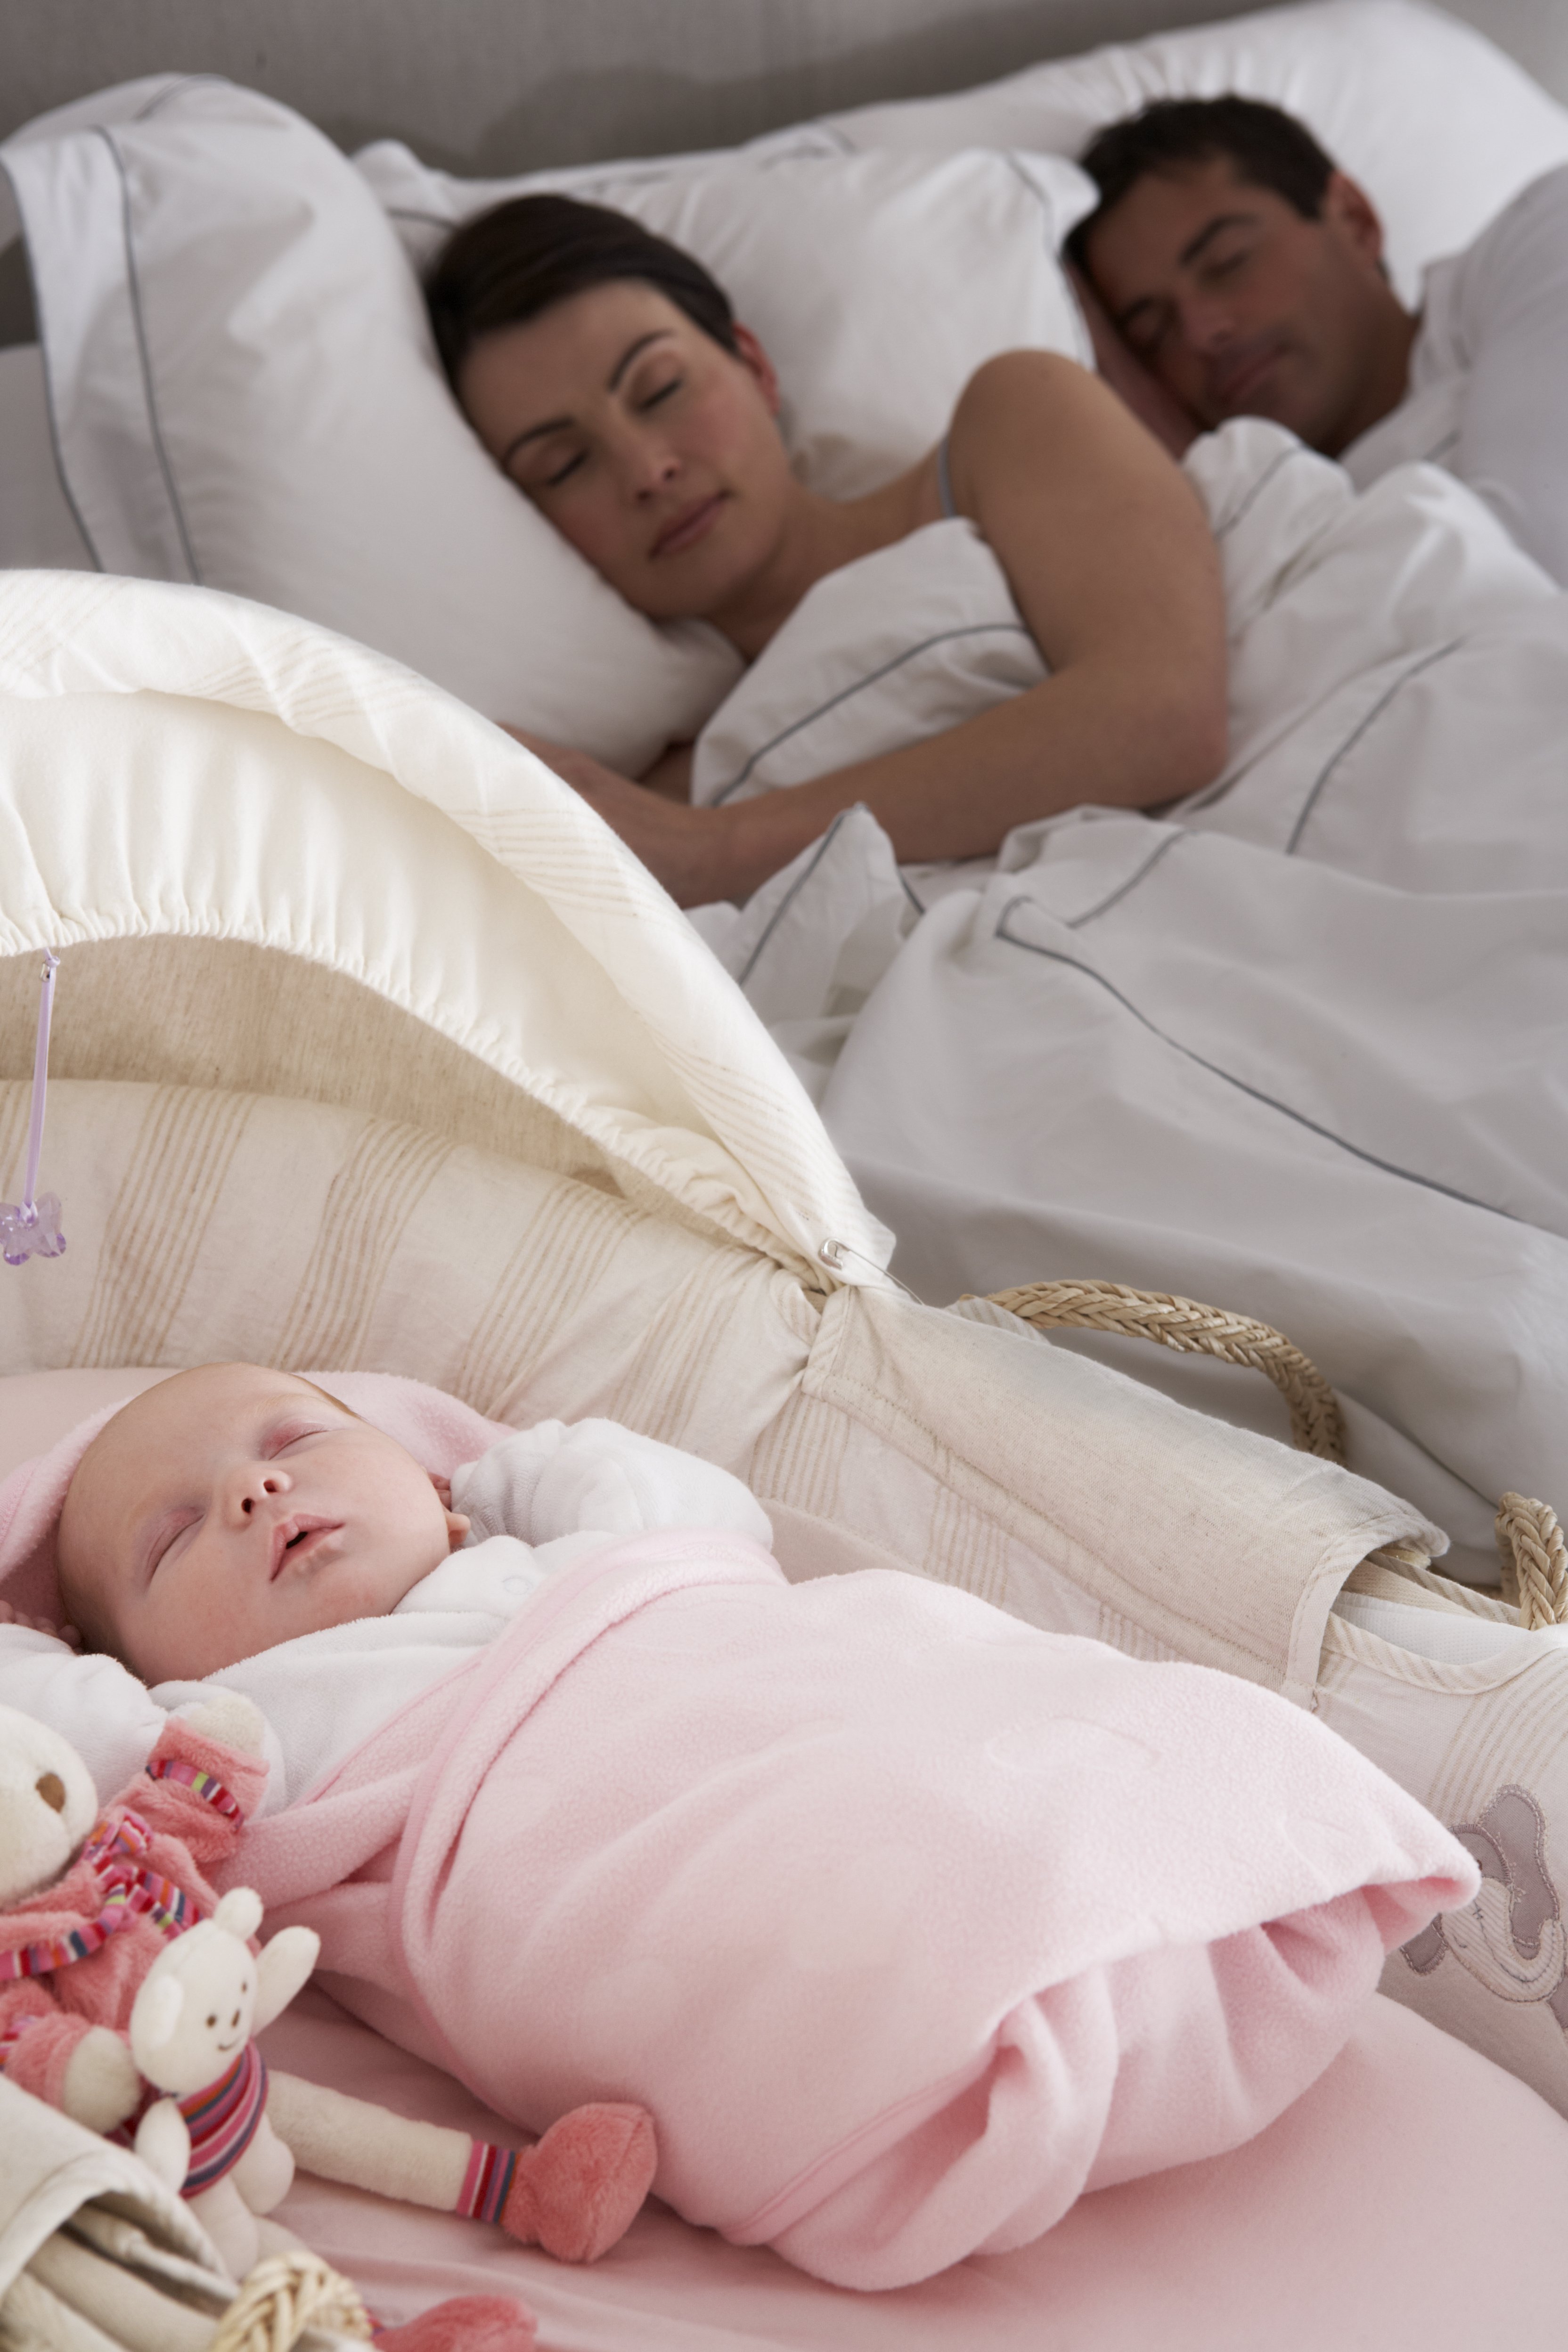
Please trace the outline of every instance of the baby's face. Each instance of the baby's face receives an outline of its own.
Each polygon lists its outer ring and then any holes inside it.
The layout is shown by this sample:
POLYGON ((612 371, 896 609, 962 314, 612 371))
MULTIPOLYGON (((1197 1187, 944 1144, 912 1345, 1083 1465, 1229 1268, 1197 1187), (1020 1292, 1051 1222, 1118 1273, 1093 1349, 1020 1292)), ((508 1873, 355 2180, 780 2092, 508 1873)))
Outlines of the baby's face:
POLYGON ((447 1508, 447 1494, 402 1446, 301 1381, 258 1366, 208 1365, 162 1382, 123 1407, 91 1444, 69 1485, 58 1537, 61 1591, 68 1610, 89 1640, 118 1656, 148 1684, 205 1676, 303 1633, 386 1612, 447 1556, 468 1525, 447 1508))

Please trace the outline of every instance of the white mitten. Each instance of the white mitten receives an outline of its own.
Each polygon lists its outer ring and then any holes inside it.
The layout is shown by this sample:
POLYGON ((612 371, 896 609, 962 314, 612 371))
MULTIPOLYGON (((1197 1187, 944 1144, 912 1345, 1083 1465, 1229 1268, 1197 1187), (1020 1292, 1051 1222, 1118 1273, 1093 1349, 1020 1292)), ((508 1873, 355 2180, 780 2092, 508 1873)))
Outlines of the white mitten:
POLYGON ((240 1693, 219 1687, 199 1704, 177 1710, 179 1719, 195 1734, 213 1740, 250 1757, 260 1757, 265 1747, 266 1719, 256 1703, 240 1693))
POLYGON ((72 2053, 66 2068, 61 2091, 62 2107, 67 2116, 90 2131, 107 2135, 132 2115, 142 2094, 141 2078, 128 2043, 107 2027, 92 2026, 72 2053))
POLYGON ((505 1534, 531 1541, 534 1496, 542 1471, 570 1433, 565 1423, 546 1420, 500 1442, 477 1461, 458 1467, 450 1479, 452 1510, 470 1518, 470 1544, 505 1534))
POLYGON ((573 1425, 549 1421, 504 1441, 452 1475, 452 1506, 472 1521, 472 1540, 506 1533, 538 1546, 584 1531, 622 1538, 674 1528, 708 1528, 745 1536, 768 1547, 773 1534, 766 1514, 741 1481, 700 1458, 640 1434, 607 1419, 591 1419, 573 1425))
POLYGON ((672 1528, 700 1528, 743 1536, 771 1547, 772 1527, 759 1503, 739 1479, 700 1458, 601 1419, 578 1423, 541 1472, 533 1499, 532 1540, 541 1543, 586 1529, 622 1537, 672 1528))

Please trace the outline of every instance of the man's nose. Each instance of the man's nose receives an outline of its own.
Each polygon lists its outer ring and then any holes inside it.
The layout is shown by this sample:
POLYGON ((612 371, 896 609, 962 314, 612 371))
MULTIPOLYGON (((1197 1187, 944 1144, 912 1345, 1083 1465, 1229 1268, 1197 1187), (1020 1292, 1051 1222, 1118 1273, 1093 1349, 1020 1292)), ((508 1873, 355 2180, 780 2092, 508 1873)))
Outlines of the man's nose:
POLYGON ((1184 289, 1176 305, 1179 334, 1189 349, 1199 356, 1209 356, 1225 348, 1236 336, 1237 327, 1231 306, 1223 297, 1201 289, 1184 289))

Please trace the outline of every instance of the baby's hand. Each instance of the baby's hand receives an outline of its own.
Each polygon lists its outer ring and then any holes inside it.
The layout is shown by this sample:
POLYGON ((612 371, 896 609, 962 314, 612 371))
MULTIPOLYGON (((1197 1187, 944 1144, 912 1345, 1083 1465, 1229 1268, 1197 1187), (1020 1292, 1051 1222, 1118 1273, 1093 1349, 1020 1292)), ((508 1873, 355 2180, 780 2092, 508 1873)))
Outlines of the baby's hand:
POLYGON ((80 1650, 81 1637, 74 1626, 21 1612, 4 1601, 0 1601, 0 1625, 11 1626, 20 1631, 35 1633, 63 1643, 68 1647, 80 1650))

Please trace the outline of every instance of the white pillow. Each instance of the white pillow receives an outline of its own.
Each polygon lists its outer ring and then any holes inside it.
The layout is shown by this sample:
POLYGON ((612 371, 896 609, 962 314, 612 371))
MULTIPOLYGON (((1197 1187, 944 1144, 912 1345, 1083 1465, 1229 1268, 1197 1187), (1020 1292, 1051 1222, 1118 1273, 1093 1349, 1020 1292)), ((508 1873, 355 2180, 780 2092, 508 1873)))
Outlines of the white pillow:
POLYGON ((1319 0, 1321 4, 1269 10, 1042 65, 957 96, 863 108, 829 118, 823 126, 849 147, 942 152, 983 145, 1079 154, 1095 131, 1163 96, 1215 96, 1230 90, 1277 103, 1304 121, 1335 160, 1365 185, 1385 220, 1392 277, 1405 299, 1415 300, 1425 264, 1468 245, 1529 181, 1568 159, 1568 115, 1515 62, 1473 29, 1413 0, 1319 0))
POLYGON ((500 475, 454 405, 436 358, 419 289, 402 247, 359 173, 329 141, 289 110, 216 79, 162 78, 113 90, 37 121, 0 151, 17 194, 28 240, 63 474, 99 566, 110 572, 213 585, 298 613, 403 660, 486 713, 583 746, 635 774, 671 739, 693 735, 740 669, 731 648, 700 624, 661 631, 626 605, 500 475))
POLYGON ((781 424, 798 474, 813 489, 852 498, 912 463, 944 433, 962 387, 983 360, 1016 346, 1049 347, 1092 364, 1082 320, 1055 257, 1061 238, 1094 201, 1091 184, 1066 159, 965 152, 941 157, 843 153, 809 127, 730 156, 701 155, 485 181, 462 180, 425 166, 400 142, 378 142, 354 159, 421 264, 455 224, 510 196, 555 191, 618 209, 693 254, 713 274, 780 368, 784 400, 781 424))
POLYGON ((0 349, 0 568, 92 569, 92 557, 61 488, 53 450, 42 354, 37 343, 0 349))

